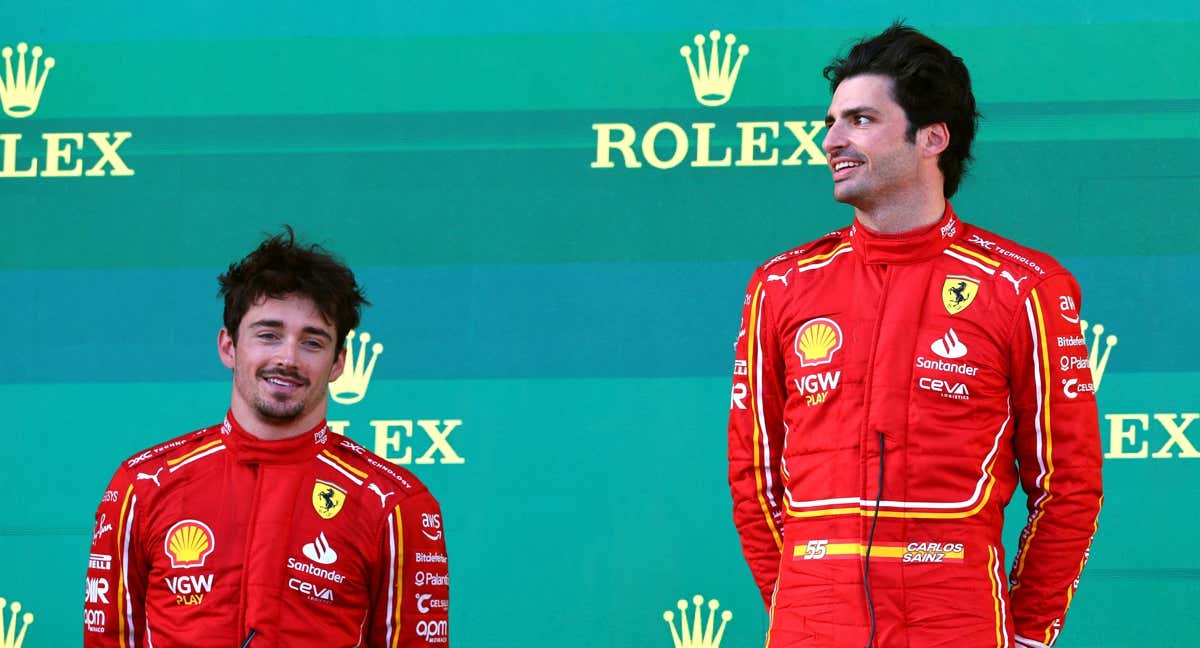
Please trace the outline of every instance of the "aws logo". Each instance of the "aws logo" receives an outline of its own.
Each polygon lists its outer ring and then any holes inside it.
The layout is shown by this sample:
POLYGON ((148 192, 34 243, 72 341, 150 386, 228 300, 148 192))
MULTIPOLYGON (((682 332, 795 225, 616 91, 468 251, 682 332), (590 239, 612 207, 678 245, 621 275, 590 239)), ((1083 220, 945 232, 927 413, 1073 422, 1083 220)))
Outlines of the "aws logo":
MULTIPOLYGON (((658 121, 642 128, 632 123, 606 122, 591 124, 595 134, 595 155, 590 167, 596 169, 651 167, 664 170, 686 165, 692 167, 732 167, 823 166, 828 162, 815 138, 825 127, 823 119, 775 122, 750 120, 733 122, 699 121, 684 125, 670 121, 658 121), (736 141, 737 145, 713 144, 725 141, 736 141)), ((718 108, 730 102, 751 49, 747 43, 739 43, 735 34, 711 30, 708 35, 696 34, 691 40, 693 45, 684 45, 677 50, 687 64, 680 67, 680 73, 686 70, 696 102, 707 108, 718 108)))
MULTIPOLYGON (((133 176, 135 172, 120 155, 119 150, 133 135, 128 131, 106 131, 102 132, 45 132, 34 135, 27 133, 0 133, 0 179, 10 178, 133 176)), ((4 64, 0 74, 0 106, 8 117, 20 120, 30 118, 38 111, 52 70, 56 69, 58 61, 40 46, 20 42, 14 47, 7 45, 0 49, 4 64)))

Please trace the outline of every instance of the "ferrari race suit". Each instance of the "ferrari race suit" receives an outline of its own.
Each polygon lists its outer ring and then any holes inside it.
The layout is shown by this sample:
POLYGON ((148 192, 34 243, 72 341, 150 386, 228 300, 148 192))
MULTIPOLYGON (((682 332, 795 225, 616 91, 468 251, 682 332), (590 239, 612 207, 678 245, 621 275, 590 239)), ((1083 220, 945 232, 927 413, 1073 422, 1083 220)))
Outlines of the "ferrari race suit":
POLYGON ((395 467, 347 438, 327 430, 325 422, 303 435, 280 441, 263 441, 244 431, 229 413, 223 424, 199 430, 135 455, 119 466, 98 508, 88 569, 83 643, 86 648, 248 647, 253 648, 432 647, 448 643, 448 567, 439 506, 427 489, 408 471, 395 467))
POLYGON ((757 269, 749 283, 736 350, 729 431, 729 478, 744 554, 769 609, 768 647, 1049 647, 1057 638, 1090 548, 1102 502, 1098 418, 1087 351, 1081 331, 1078 284, 1054 259, 959 221, 948 204, 941 220, 928 230, 895 236, 872 233, 858 223, 778 256, 757 269), (1006 587, 1002 515, 1018 480, 1027 494, 1028 518, 1006 587))

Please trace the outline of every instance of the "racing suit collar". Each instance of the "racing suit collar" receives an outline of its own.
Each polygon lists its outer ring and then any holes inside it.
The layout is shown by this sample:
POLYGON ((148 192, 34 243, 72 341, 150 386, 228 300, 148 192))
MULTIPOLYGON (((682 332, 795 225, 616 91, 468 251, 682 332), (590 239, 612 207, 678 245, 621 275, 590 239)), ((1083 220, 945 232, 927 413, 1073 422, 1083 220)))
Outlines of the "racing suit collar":
POLYGON ((277 464, 297 463, 310 459, 327 446, 329 438, 327 423, 323 420, 312 429, 292 438, 280 440, 265 440, 255 437, 243 428, 229 410, 221 427, 225 446, 240 463, 277 464))
POLYGON ((890 264, 919 262, 932 258, 941 253, 960 236, 964 228, 961 221, 955 214, 948 201, 941 219, 927 228, 898 234, 884 234, 869 230, 856 218, 849 234, 855 251, 869 264, 890 264))

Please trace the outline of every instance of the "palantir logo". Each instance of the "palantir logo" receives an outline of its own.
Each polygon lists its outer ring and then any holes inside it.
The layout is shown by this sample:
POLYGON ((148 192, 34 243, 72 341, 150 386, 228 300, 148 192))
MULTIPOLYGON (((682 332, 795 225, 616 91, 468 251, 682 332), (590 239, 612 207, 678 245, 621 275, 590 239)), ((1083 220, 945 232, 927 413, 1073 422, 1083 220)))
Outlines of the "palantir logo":
POLYGON ((0 648, 21 648, 24 642, 27 630, 34 620, 34 614, 27 612, 21 616, 22 604, 14 600, 9 607, 5 598, 0 597, 0 648), (11 614, 6 615, 6 607, 11 608, 11 614), (18 619, 22 620, 18 632, 18 619))
POLYGON ((35 45, 32 49, 32 62, 27 69, 26 62, 30 49, 27 43, 21 42, 16 46, 17 60, 15 75, 13 64, 13 47, 5 46, 0 52, 4 60, 4 76, 0 80, 0 104, 7 115, 18 119, 31 116, 36 112, 49 72, 55 66, 55 58, 48 56, 42 61, 43 49, 35 45), (42 68, 39 75, 39 60, 42 68))
POLYGON ((719 648, 727 625, 734 615, 728 609, 720 613, 720 627, 715 627, 716 612, 721 605, 715 598, 707 602, 708 613, 706 623, 701 623, 704 597, 697 594, 691 600, 695 607, 692 625, 688 624, 688 605, 686 600, 680 599, 677 603, 680 623, 678 629, 674 623, 675 613, 669 610, 664 612, 662 616, 669 626, 675 648, 719 648))

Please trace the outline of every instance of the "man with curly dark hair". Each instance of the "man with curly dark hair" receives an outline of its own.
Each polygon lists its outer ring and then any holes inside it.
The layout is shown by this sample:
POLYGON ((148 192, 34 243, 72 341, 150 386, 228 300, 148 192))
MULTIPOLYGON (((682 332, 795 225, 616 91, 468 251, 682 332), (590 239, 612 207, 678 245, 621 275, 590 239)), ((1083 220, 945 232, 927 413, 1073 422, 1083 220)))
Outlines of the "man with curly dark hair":
POLYGON ((320 246, 299 244, 290 229, 269 239, 219 277, 225 324, 218 334, 218 356, 233 373, 231 403, 224 421, 135 454, 119 466, 97 510, 85 601, 84 645, 88 648, 160 646, 219 647, 423 646, 448 643, 448 567, 439 504, 416 477, 330 430, 326 424, 327 386, 341 375, 345 364, 344 342, 367 302, 351 270, 320 246))
POLYGON ((834 199, 855 208, 852 225, 775 257, 755 270, 748 287, 736 355, 729 427, 729 478, 743 551, 769 612, 768 647, 820 647, 979 646, 1046 648, 1057 639, 1089 551, 1102 499, 1097 408, 1079 319, 1080 291, 1073 277, 1053 258, 961 221, 950 204, 970 159, 978 116, 966 65, 947 48, 910 27, 894 24, 879 35, 861 40, 824 70, 832 91, 823 144, 832 174, 834 199), (1005 583, 1004 510, 1018 482, 1027 495, 1028 520, 1005 583))

